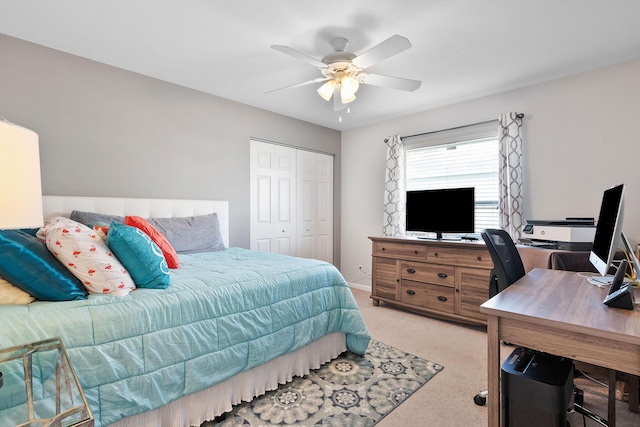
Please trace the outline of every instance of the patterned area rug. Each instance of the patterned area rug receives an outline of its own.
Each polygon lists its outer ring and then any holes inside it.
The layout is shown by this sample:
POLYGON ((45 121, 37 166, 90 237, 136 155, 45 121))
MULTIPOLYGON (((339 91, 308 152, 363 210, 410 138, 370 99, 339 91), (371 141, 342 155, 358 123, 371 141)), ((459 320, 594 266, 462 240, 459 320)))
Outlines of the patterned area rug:
POLYGON ((324 426, 341 427, 372 427, 443 369, 443 366, 412 355, 372 339, 364 357, 346 352, 302 378, 297 377, 292 381, 247 403, 235 406, 232 411, 219 417, 215 420, 203 423, 200 427, 221 427, 244 426, 260 427, 283 426, 310 427, 324 426))

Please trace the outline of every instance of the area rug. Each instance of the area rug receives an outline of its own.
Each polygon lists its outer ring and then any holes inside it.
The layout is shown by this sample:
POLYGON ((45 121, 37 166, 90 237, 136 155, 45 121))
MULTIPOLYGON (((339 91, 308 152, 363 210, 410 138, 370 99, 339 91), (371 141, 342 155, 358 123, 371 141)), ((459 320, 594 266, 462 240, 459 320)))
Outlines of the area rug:
POLYGON ((297 377, 292 381, 249 402, 234 406, 233 410, 212 421, 205 422, 200 427, 221 427, 244 426, 260 427, 283 426, 310 427, 324 426, 341 427, 372 427, 442 370, 443 366, 418 357, 372 339, 364 357, 346 352, 303 377, 297 377))

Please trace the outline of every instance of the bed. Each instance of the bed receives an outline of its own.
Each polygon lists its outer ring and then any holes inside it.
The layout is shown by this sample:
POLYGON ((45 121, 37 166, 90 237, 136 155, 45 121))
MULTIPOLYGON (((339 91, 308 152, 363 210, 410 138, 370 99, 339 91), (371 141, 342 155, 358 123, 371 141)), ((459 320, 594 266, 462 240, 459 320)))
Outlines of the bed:
MULTIPOLYGON (((66 217, 74 210, 124 216, 135 215, 147 218, 182 218, 216 213, 218 218, 220 236, 227 249, 211 252, 179 254, 180 268, 171 270, 167 289, 137 289, 126 296, 90 294, 87 299, 61 302, 36 301, 27 305, 0 305, 0 349, 57 336, 64 343, 98 426, 136 427, 145 426, 197 426, 231 409, 232 405, 251 399, 334 358, 347 349, 363 355, 369 341, 369 333, 346 282, 334 266, 325 262, 257 252, 239 248, 229 248, 228 203, 222 201, 106 198, 43 196, 45 218, 66 217)), ((14 409, 0 400, 0 420, 9 419, 14 409)))

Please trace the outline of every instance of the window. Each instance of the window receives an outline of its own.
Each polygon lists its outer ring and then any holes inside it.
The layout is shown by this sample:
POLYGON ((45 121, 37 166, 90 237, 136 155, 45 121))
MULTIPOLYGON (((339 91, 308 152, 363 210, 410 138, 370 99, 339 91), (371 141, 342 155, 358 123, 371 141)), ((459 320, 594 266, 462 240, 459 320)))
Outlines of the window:
POLYGON ((475 232, 479 233, 483 228, 499 228, 499 180, 498 176, 499 164, 499 144, 496 125, 494 130, 479 135, 462 137, 444 136, 438 136, 438 140, 424 141, 405 145, 406 165, 406 191, 414 190, 471 187, 475 187, 475 232))

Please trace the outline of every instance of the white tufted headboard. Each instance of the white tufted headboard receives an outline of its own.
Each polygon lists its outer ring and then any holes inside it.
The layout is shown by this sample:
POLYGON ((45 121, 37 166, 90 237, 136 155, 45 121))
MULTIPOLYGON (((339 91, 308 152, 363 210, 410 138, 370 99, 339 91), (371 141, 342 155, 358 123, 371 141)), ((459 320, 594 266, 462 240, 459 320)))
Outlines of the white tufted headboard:
POLYGON ((49 196, 43 196, 43 213, 45 221, 55 216, 69 216, 71 211, 75 210, 121 216, 134 215, 146 218, 179 217, 217 213, 219 221, 221 234, 226 247, 229 247, 229 208, 228 201, 202 200, 122 198, 108 197, 49 196))

